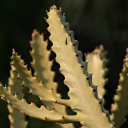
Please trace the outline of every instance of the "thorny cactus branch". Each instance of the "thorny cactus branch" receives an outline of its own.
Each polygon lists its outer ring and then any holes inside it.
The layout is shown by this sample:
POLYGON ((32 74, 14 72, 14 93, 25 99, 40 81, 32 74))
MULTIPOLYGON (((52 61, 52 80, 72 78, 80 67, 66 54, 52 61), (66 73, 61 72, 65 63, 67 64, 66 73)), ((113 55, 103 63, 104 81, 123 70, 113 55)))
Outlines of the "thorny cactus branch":
MULTIPOLYGON (((53 90, 54 94, 58 97, 61 97, 61 95, 57 93, 57 88, 58 84, 54 82, 55 73, 51 71, 51 66, 52 68, 53 61, 49 61, 49 56, 50 58, 51 49, 49 52, 47 49, 48 41, 44 41, 43 36, 43 34, 40 35, 38 31, 36 30, 34 30, 32 34, 32 41, 30 41, 30 44, 32 48, 32 51, 30 51, 31 57, 32 55, 33 62, 31 62, 32 66, 33 67, 35 71, 35 75, 37 76, 37 81, 39 82, 43 82, 44 86, 48 88, 49 89, 53 88, 53 90)), ((45 105, 48 110, 52 110, 54 108, 58 110, 58 111, 64 115, 66 115, 66 107, 62 105, 54 103, 48 102, 43 102, 44 106, 45 105)), ((58 124, 62 126, 60 127, 68 128, 72 128, 74 127, 73 124, 62 124, 60 123, 58 124)))
POLYGON ((39 108, 32 102, 30 103, 32 104, 28 104, 24 98, 23 97, 21 101, 17 96, 18 95, 13 96, 11 93, 11 91, 7 91, 6 87, 2 87, 2 84, 0 84, 0 90, 2 94, 2 99, 6 100, 9 104, 10 104, 17 110, 18 110, 22 113, 28 115, 33 118, 37 118, 48 121, 63 122, 72 122, 76 121, 76 115, 71 116, 65 115, 63 115, 53 108, 54 109, 50 111, 46 109, 43 105, 39 108))
POLYGON ((104 78, 105 74, 107 70, 107 68, 104 69, 105 58, 103 59, 100 58, 103 57, 103 46, 101 45, 100 44, 99 48, 95 48, 95 50, 91 53, 89 53, 85 54, 85 59, 88 63, 88 67, 87 69, 89 73, 93 73, 92 78, 93 85, 94 84, 98 86, 98 96, 101 98, 104 96, 105 92, 104 86, 107 80, 107 79, 104 78))
MULTIPOLYGON (((71 36, 68 32, 66 32, 65 26, 61 25, 63 24, 61 23, 66 24, 64 20, 60 19, 59 17, 61 14, 62 13, 55 9, 57 8, 53 6, 50 10, 51 11, 47 13, 49 18, 48 17, 47 22, 49 25, 48 30, 51 34, 50 39, 51 40, 53 44, 52 49, 56 54, 56 60, 60 65, 60 71, 65 77, 64 83, 69 87, 69 95, 71 104, 70 107, 76 112, 79 117, 79 123, 80 121, 82 125, 85 125, 89 127, 96 127, 94 128, 104 127, 104 123, 108 121, 107 120, 106 116, 101 114, 102 112, 101 108, 96 99, 94 96, 93 91, 90 86, 91 82, 87 82, 89 81, 85 78, 88 77, 90 77, 82 73, 85 71, 81 68, 81 64, 82 60, 78 59, 75 55, 76 55, 76 50, 72 43, 71 38, 73 36, 71 32, 71 36), (95 118, 94 115, 100 116, 96 118, 95 118), (84 103, 89 103, 87 104, 84 107, 84 103), (100 114, 97 115, 96 113, 98 112, 100 114), (93 101, 91 102, 87 101, 89 100, 93 101), (96 106, 93 108, 91 107, 96 106), (88 122, 92 121, 91 122, 91 123, 88 122)), ((111 127, 109 123, 108 124, 106 123, 106 127, 111 127)), ((86 68, 84 64, 84 69, 86 68)))
MULTIPOLYGON (((26 128, 27 124, 27 122, 25 120, 25 115, 18 111, 9 104, 8 103, 8 107, 7 105, 10 114, 9 115, 8 117, 10 121, 10 128, 26 128)), ((21 81, 17 80, 16 77, 17 75, 15 71, 15 68, 12 64, 11 66, 10 75, 8 84, 7 89, 10 90, 12 89, 12 93, 14 96, 15 92, 17 92, 18 98, 21 99, 22 99, 23 95, 22 90, 23 88, 21 86, 21 81)))
POLYGON ((128 47, 126 50, 126 55, 124 61, 122 72, 122 73, 119 74, 120 78, 119 80, 119 84, 117 88, 117 92, 116 90, 117 94, 114 96, 114 100, 115 102, 116 103, 112 104, 111 108, 112 116, 111 114, 111 119, 115 121, 116 125, 117 128, 120 128, 122 124, 123 124, 126 119, 125 118, 128 113, 128 108, 127 110, 128 106, 127 98, 128 96, 127 97, 128 87, 128 47))

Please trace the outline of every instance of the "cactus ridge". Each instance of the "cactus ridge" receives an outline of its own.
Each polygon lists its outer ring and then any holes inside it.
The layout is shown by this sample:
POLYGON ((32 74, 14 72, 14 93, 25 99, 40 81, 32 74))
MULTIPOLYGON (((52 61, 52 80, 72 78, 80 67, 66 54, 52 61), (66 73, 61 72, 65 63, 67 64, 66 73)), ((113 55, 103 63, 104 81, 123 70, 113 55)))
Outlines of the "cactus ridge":
POLYGON ((83 53, 80 51, 78 49, 79 42, 78 41, 74 39, 74 32, 70 30, 70 25, 69 23, 64 20, 66 20, 65 15, 62 15, 61 13, 62 11, 57 9, 56 7, 56 11, 59 12, 59 16, 61 20, 62 18, 62 22, 63 26, 66 26, 66 31, 71 37, 71 41, 72 43, 75 47, 75 52, 77 56, 78 54, 78 62, 79 62, 82 67, 83 65, 83 71, 87 77, 87 78, 89 82, 90 87, 91 86, 94 91, 95 89, 94 94, 95 92, 95 96, 98 101, 101 105, 101 108, 104 113, 108 118, 109 122, 114 126, 115 126, 115 122, 113 121, 111 121, 110 116, 110 115, 109 111, 104 109, 103 100, 98 97, 98 93, 97 86, 93 85, 92 80, 92 74, 89 74, 87 70, 87 66, 88 62, 84 62, 82 59, 83 57, 83 53))
POLYGON ((109 79, 105 78, 105 76, 108 71, 108 70, 105 66, 105 62, 109 62, 106 60, 109 60, 105 58, 106 51, 104 51, 104 49, 103 45, 99 45, 101 46, 95 48, 94 51, 93 51, 90 53, 84 54, 85 56, 85 60, 88 61, 89 61, 88 68, 88 72, 90 73, 94 72, 94 75, 92 77, 92 82, 96 85, 98 86, 98 94, 99 98, 102 98, 103 97, 105 93, 105 89, 104 87, 106 83, 108 80, 109 79))
POLYGON ((112 113, 111 117, 114 121, 115 119, 115 121, 117 128, 120 128, 121 126, 126 120, 125 118, 128 113, 128 109, 127 111, 128 105, 127 99, 128 83, 128 47, 126 50, 126 55, 124 60, 122 72, 119 75, 119 85, 117 87, 116 93, 118 94, 115 94, 113 100, 114 98, 114 104, 111 105, 111 113, 112 113))

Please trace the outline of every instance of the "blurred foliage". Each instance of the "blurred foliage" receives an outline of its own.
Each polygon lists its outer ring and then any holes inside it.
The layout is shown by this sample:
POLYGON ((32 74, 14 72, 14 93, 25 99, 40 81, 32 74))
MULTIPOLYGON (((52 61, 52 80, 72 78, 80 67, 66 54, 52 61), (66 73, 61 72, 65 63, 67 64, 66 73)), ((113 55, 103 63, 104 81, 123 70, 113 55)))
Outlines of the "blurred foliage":
MULTIPOLYGON (((44 17, 48 18, 45 12, 47 9, 48 11, 50 6, 54 4, 58 7, 62 7, 63 11, 66 15, 66 18, 75 34, 75 39, 79 40, 80 46, 79 44, 79 49, 84 52, 91 52, 97 45, 102 44, 104 45, 106 50, 108 50, 108 57, 110 60, 108 67, 109 68, 109 72, 107 76, 109 80, 108 84, 106 85, 107 93, 105 96, 106 103, 105 108, 109 110, 110 106, 113 101, 112 98, 115 93, 115 89, 117 88, 119 76, 118 75, 121 71, 122 67, 123 59, 125 55, 125 50, 128 45, 128 7, 127 9, 128 1, 126 0, 109 0, 105 1, 95 0, 49 0, 21 0, 23 1, 15 0, 1 0, 0 3, 0 49, 1 47, 0 54, 0 61, 1 59, 0 68, 0 80, 3 84, 7 84, 9 73, 10 67, 9 62, 10 64, 11 49, 14 48, 18 53, 22 55, 22 57, 25 61, 26 64, 28 64, 28 68, 31 68, 30 63, 32 60, 29 54, 29 52, 31 49, 29 45, 29 40, 31 40, 31 34, 34 28, 44 33, 46 39, 50 34, 45 30, 48 26, 44 19, 44 17)), ((0 128, 9 128, 8 111, 6 107, 7 103, 1 100, 0 101, 0 128)), ((28 124, 28 128, 33 128, 35 127, 37 128, 54 127, 58 125, 53 125, 53 123, 30 119, 29 116, 25 118, 31 122, 28 124)), ((124 128, 128 126, 128 121, 121 127, 124 128)), ((29 96, 25 96, 30 100, 29 96)), ((60 87, 60 92, 62 89, 60 87)), ((67 91, 69 89, 64 89, 67 91)))

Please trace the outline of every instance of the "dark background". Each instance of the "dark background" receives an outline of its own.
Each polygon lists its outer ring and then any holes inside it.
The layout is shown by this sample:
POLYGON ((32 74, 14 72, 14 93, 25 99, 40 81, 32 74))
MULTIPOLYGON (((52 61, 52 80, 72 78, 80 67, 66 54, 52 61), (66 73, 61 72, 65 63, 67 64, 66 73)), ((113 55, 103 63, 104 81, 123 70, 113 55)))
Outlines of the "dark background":
MULTIPOLYGON (((128 0, 108 0, 104 1, 98 0, 42 0, 21 0, 23 1, 17 0, 1 0, 0 3, 0 80, 3 84, 7 84, 9 75, 10 65, 10 60, 12 49, 13 48, 20 54, 25 61, 26 64, 28 64, 28 68, 30 68, 30 61, 32 61, 31 56, 30 58, 29 52, 31 49, 29 45, 29 41, 31 40, 31 34, 35 28, 36 29, 45 34, 45 38, 47 39, 49 35, 46 29, 49 26, 45 22, 44 17, 48 18, 47 17, 46 12, 47 9, 49 12, 49 7, 54 4, 58 7, 62 7, 63 11, 66 15, 66 18, 75 34, 75 39, 79 41, 79 49, 85 53, 90 52, 98 45, 103 44, 108 53, 107 57, 110 61, 107 67, 109 68, 109 72, 106 77, 109 78, 109 81, 105 87, 107 89, 107 93, 104 97, 106 102, 105 107, 106 109, 110 110, 111 103, 113 103, 113 96, 118 85, 119 73, 121 72, 123 61, 125 55, 125 51, 128 45, 128 0)), ((0 128, 9 128, 8 111, 6 107, 7 103, 4 101, 0 100, 0 128)), ((51 127, 51 125, 54 127, 52 123, 36 120, 31 119, 28 117, 25 118, 30 121, 28 128, 40 128, 51 127)), ((128 127, 128 121, 126 121, 122 128, 128 127)), ((30 97, 28 100, 32 98, 30 97)))

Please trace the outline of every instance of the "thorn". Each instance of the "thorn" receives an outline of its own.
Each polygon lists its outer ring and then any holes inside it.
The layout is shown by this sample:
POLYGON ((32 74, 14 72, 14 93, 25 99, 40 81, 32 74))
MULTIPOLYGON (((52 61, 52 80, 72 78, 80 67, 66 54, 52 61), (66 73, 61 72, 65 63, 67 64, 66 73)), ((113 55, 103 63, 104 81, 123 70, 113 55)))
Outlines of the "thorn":
POLYGON ((64 115, 62 118, 64 119, 64 115))
POLYGON ((31 104, 34 103, 32 100, 31 104))
POLYGON ((32 73, 32 70, 30 68, 30 73, 32 73))
POLYGON ((106 68, 104 69, 105 73, 108 71, 108 68, 106 68))
POLYGON ((21 87, 24 87, 24 84, 21 84, 21 87))
POLYGON ((87 52, 87 56, 88 55, 91 53, 87 52))
POLYGON ((57 103, 57 101, 54 102, 57 103))
POLYGON ((32 55, 32 51, 29 51, 30 55, 32 55))
POLYGON ((58 10, 57 13, 58 14, 59 14, 58 10))
POLYGON ((89 77, 85 78, 88 80, 89 80, 89 77))
POLYGON ((102 61, 104 64, 105 60, 105 59, 103 59, 102 61))
POLYGON ((13 48, 12 50, 12 54, 14 55, 15 54, 15 50, 13 48))
POLYGON ((10 100, 8 103, 9 104, 11 104, 10 100))
POLYGON ((12 60, 12 57, 9 58, 12 60))
POLYGON ((16 79, 19 79, 19 76, 17 76, 16 79))
POLYGON ((99 101, 99 104, 101 104, 101 101, 99 101))
POLYGON ((46 43, 49 44, 48 40, 46 40, 46 43))
POLYGON ((17 107, 15 107, 15 110, 17 110, 17 107))
POLYGON ((26 115, 24 111, 23 115, 26 115))
POLYGON ((114 124, 113 126, 115 127, 117 125, 114 124))
POLYGON ((80 56, 78 55, 80 54, 76 54, 76 57, 80 56))
POLYGON ((50 89, 53 90, 53 89, 54 88, 50 89))
POLYGON ((59 20, 62 21, 62 19, 59 20))
POLYGON ((53 110, 56 110, 54 108, 53 106, 53 110))
POLYGON ((15 92, 16 97, 17 95, 19 94, 15 92))
POLYGON ((29 45, 32 46, 32 41, 31 42, 30 40, 29 45))
POLYGON ((33 65, 33 62, 30 63, 33 68, 34 63, 33 65))
POLYGON ((108 81, 108 79, 105 79, 105 83, 109 82, 108 81))
POLYGON ((48 14, 48 11, 46 9, 46 14, 48 14))
POLYGON ((45 117, 45 120, 47 120, 47 117, 45 117))
POLYGON ((42 34, 40 35, 44 37, 44 33, 40 33, 42 34))
POLYGON ((83 66, 85 65, 81 65, 81 68, 85 67, 83 66))
POLYGON ((36 117, 31 117, 34 119, 36 117))
POLYGON ((42 102, 42 99, 39 101, 42 102))
POLYGON ((75 46, 75 43, 72 45, 75 46))
POLYGON ((68 36, 71 36, 71 34, 68 34, 68 36))
POLYGON ((66 25, 64 25, 64 28, 66 28, 66 25))

